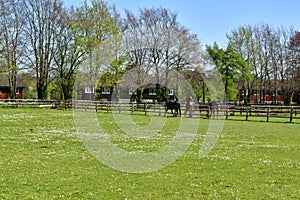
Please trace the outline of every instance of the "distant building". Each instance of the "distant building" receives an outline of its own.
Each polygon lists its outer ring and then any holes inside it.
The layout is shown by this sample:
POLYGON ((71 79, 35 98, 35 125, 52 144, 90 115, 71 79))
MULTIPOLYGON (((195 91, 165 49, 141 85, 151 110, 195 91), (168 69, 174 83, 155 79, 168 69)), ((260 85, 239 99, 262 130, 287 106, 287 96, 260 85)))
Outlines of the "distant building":
MULTIPOLYGON (((9 83, 8 76, 4 75, 0 75, 0 99, 11 99, 11 93, 9 83)), ((19 78, 17 80, 16 97, 18 99, 24 99, 24 91, 25 85, 23 81, 19 78)))
POLYGON ((85 100, 95 100, 95 87, 90 85, 84 85, 82 89, 81 87, 80 93, 81 95, 80 99, 85 100))
POLYGON ((289 91, 285 90, 290 83, 286 81, 282 82, 283 81, 277 81, 276 84, 274 80, 269 80, 269 84, 265 84, 265 86, 260 89, 258 88, 261 88, 258 81, 254 81, 250 87, 250 88, 244 90, 241 82, 237 81, 236 86, 237 90, 237 101, 242 104, 247 103, 245 102, 252 104, 278 104, 282 105, 290 101, 292 101, 290 103, 296 104, 300 104, 300 90, 298 89, 291 90, 289 91), (274 90, 274 85, 277 85, 276 90, 274 90), (293 94, 292 95, 287 93, 289 92, 293 94), (291 99, 286 99, 289 98, 291 99))
MULTIPOLYGON (((142 99, 142 100, 147 101, 156 101, 157 97, 156 91, 157 89, 157 85, 153 83, 150 83, 139 87, 142 88, 143 88, 142 99)), ((107 99, 105 100, 111 101, 113 97, 114 88, 112 87, 100 87, 100 89, 101 90, 97 91, 97 99, 100 100, 107 99)), ((130 99, 131 101, 135 101, 136 99, 136 90, 134 91, 131 89, 122 88, 120 91, 120 99, 130 99)), ((170 99, 174 99, 175 98, 174 91, 176 91, 172 88, 170 88, 168 94, 170 99)))

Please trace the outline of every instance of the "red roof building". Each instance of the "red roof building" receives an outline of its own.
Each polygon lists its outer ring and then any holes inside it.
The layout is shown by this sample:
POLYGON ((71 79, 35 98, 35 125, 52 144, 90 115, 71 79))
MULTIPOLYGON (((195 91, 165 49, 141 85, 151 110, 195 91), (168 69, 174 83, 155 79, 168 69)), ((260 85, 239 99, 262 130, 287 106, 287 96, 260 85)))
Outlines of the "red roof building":
MULTIPOLYGON (((0 75, 0 99, 10 99, 11 97, 11 93, 9 83, 8 76, 4 75, 0 75)), ((24 91, 25 85, 23 81, 19 78, 17 80, 17 87, 16 89, 17 99, 23 99, 24 97, 24 91)))

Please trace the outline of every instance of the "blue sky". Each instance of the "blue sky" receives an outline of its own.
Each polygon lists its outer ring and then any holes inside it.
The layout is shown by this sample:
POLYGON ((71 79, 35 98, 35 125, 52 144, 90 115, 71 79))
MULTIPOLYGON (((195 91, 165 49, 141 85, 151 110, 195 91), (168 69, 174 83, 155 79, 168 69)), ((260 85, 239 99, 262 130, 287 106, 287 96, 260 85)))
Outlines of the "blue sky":
MULTIPOLYGON (((207 44, 211 45, 215 41, 222 46, 226 43, 226 33, 228 33, 236 27, 240 25, 249 24, 256 24, 264 22, 277 27, 283 26, 287 28, 291 26, 300 31, 300 0, 252 0, 248 1, 244 0, 168 0, 105 0, 111 5, 116 5, 117 9, 121 14, 124 13, 124 9, 127 9, 137 14, 140 8, 144 8, 161 7, 166 8, 178 14, 178 21, 183 25, 190 29, 192 32, 197 34, 202 44, 207 44)), ((66 5, 82 5, 82 0, 64 0, 66 5)))

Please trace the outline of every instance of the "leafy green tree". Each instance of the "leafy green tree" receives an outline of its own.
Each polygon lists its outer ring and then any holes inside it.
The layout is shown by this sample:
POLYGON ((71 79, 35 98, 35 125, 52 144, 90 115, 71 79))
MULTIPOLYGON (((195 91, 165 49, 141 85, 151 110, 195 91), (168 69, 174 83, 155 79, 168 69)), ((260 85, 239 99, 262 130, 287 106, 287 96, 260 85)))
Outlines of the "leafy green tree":
POLYGON ((112 55, 113 50, 110 46, 106 46, 111 43, 106 41, 111 41, 113 37, 119 33, 116 24, 116 20, 114 17, 114 10, 108 6, 106 2, 102 0, 92 0, 90 4, 85 0, 83 6, 79 7, 76 11, 76 17, 71 27, 76 31, 75 41, 79 50, 84 53, 85 62, 83 64, 84 68, 83 71, 88 75, 84 77, 89 77, 91 87, 95 87, 98 80, 100 76, 101 72, 105 71, 105 66, 109 65, 114 59, 112 55))
POLYGON ((249 68, 249 66, 247 62, 229 45, 227 46, 226 50, 220 48, 215 42, 213 46, 207 46, 207 51, 211 58, 214 63, 221 74, 224 82, 225 92, 226 96, 224 96, 224 101, 231 100, 235 100, 236 98, 236 92, 235 79, 240 78, 244 78, 245 74, 248 74, 249 68))
POLYGON ((189 81, 195 92, 195 94, 197 97, 198 101, 202 101, 204 104, 206 101, 206 97, 208 96, 207 91, 207 86, 205 85, 204 78, 204 74, 198 69, 194 70, 185 70, 183 71, 185 78, 189 81))
POLYGON ((156 93, 156 98, 157 102, 163 102, 163 101, 165 97, 168 98, 169 96, 169 89, 165 86, 162 87, 160 84, 156 84, 156 89, 155 87, 156 93))
POLYGON ((241 89, 242 91, 241 95, 243 96, 243 100, 249 103, 253 88, 254 82, 254 76, 256 76, 257 69, 259 65, 258 60, 258 54, 259 48, 255 40, 254 35, 254 28, 249 25, 243 25, 245 26, 240 26, 233 30, 228 34, 226 36, 228 40, 228 44, 248 63, 242 64, 241 75, 237 80, 238 82, 238 89, 241 89))
POLYGON ((111 34, 109 38, 102 42, 100 52, 96 54, 106 57, 103 67, 103 73, 97 86, 98 90, 102 87, 108 87, 113 88, 114 95, 112 96, 114 101, 119 101, 120 97, 120 90, 122 81, 122 77, 124 74, 128 66, 127 64, 129 59, 129 53, 125 51, 125 48, 123 44, 122 24, 122 20, 120 16, 117 12, 115 8, 112 8, 111 14, 114 20, 113 26, 114 28, 110 34, 111 34))
POLYGON ((119 101, 120 97, 120 85, 122 82, 122 77, 126 71, 125 62, 127 61, 128 57, 129 56, 123 55, 125 56, 120 56, 115 59, 110 65, 106 67, 105 72, 103 72, 99 80, 97 87, 97 92, 99 93, 101 90, 101 88, 106 87, 113 88, 114 96, 113 95, 115 101, 119 101))

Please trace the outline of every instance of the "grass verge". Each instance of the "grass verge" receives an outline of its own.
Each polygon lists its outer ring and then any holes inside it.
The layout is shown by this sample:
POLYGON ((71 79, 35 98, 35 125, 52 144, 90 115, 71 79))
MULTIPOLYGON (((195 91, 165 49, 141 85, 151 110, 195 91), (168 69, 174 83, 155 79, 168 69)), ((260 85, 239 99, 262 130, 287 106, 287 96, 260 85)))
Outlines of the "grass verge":
MULTIPOLYGON (((209 119, 201 119, 198 134, 187 152, 172 164, 160 170, 154 172, 141 174, 130 174, 117 171, 105 166, 91 155, 80 140, 75 131, 72 111, 64 110, 18 108, 0 109, 0 199, 300 199, 300 162, 299 158, 300 152, 299 140, 300 136, 300 125, 293 123, 245 121, 226 120, 221 137, 215 147, 206 158, 200 159, 198 153, 204 138, 209 123, 209 119)), ((114 123, 112 115, 108 113, 97 113, 98 120, 102 122, 104 129, 112 134, 112 140, 121 147, 128 150, 155 150, 166 144, 174 132, 174 128, 180 119, 169 117, 159 139, 146 144, 138 140, 129 140, 119 136, 123 134, 114 123), (118 132, 118 136, 113 134, 118 132)), ((149 123, 149 117, 141 116, 132 116, 137 123, 145 124, 149 123)))

